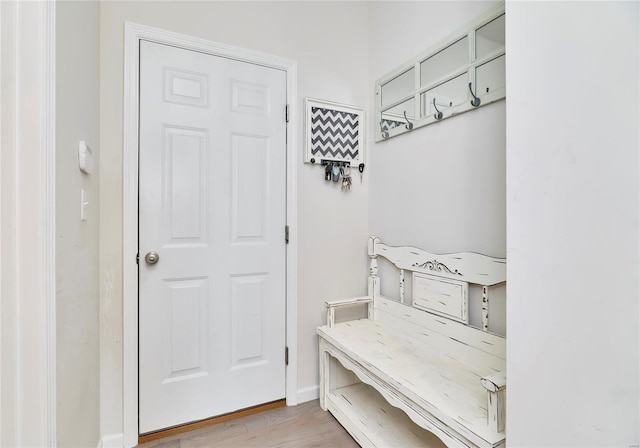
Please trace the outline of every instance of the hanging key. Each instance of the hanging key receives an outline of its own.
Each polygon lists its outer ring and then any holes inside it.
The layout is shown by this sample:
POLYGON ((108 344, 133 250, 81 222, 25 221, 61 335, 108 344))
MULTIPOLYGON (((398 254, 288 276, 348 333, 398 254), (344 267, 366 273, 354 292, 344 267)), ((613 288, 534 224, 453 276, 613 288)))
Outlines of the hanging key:
POLYGON ((349 191, 351 190, 352 180, 350 174, 350 165, 346 165, 342 174, 343 181, 342 182, 342 186, 341 188, 343 192, 349 191))
POLYGON ((363 174, 365 166, 365 164, 364 163, 360 163, 358 167, 360 174, 361 184, 363 181, 363 174))
POLYGON ((342 189, 343 192, 350 191, 351 189, 352 181, 351 176, 347 175, 345 176, 343 176, 342 189))
POLYGON ((340 178, 340 168, 338 165, 334 165, 332 166, 331 175, 332 175, 331 180, 334 182, 338 182, 340 178))

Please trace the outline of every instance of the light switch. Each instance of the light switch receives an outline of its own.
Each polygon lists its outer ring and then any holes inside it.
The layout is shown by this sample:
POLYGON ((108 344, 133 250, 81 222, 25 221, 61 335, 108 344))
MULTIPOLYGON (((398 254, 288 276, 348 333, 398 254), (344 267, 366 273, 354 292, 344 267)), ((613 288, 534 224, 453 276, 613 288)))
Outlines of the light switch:
POLYGON ((80 215, 81 221, 86 221, 88 217, 88 207, 89 203, 88 200, 88 193, 85 189, 81 189, 81 213, 80 215))

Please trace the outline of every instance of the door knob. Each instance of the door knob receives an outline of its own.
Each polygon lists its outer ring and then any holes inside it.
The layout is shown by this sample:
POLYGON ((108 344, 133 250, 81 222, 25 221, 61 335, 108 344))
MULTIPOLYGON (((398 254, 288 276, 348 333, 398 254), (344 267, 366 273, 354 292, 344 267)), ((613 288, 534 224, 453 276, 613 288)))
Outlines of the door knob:
POLYGON ((145 256, 145 260, 147 264, 156 264, 159 260, 159 254, 153 251, 149 251, 145 256))

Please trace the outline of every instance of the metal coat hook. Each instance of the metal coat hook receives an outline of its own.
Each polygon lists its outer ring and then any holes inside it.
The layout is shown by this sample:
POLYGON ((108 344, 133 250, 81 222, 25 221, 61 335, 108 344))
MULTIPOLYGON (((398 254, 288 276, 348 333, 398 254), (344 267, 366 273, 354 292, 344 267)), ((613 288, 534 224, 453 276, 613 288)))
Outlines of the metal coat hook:
POLYGON ((412 130, 414 125, 409 120, 407 116, 407 115, 406 111, 403 111, 405 120, 406 120, 405 128, 408 130, 412 130))
POLYGON ((469 89, 473 97, 473 100, 470 102, 472 106, 477 107, 481 104, 481 99, 476 96, 472 89, 472 84, 470 81, 468 85, 469 87, 469 89))
POLYGON ((440 120, 443 118, 443 114, 442 112, 438 110, 436 103, 436 99, 434 96, 433 101, 433 105, 436 111, 435 115, 434 113, 434 118, 438 120, 440 120))
POLYGON ((385 139, 389 138, 389 134, 388 132, 384 130, 383 125, 383 120, 380 121, 380 125, 381 135, 383 139, 385 139))

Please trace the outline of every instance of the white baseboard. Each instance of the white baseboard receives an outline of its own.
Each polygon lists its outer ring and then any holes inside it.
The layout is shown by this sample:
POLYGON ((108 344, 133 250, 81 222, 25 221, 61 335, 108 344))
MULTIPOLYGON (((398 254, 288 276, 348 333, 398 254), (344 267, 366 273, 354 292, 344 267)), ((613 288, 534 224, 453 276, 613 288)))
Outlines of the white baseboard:
POLYGON ((102 437, 98 445, 98 448, 123 448, 124 444, 124 434, 120 433, 121 434, 111 434, 103 436, 102 437))
POLYGON ((305 402, 314 400, 319 399, 319 385, 309 387, 297 390, 298 405, 305 402))

